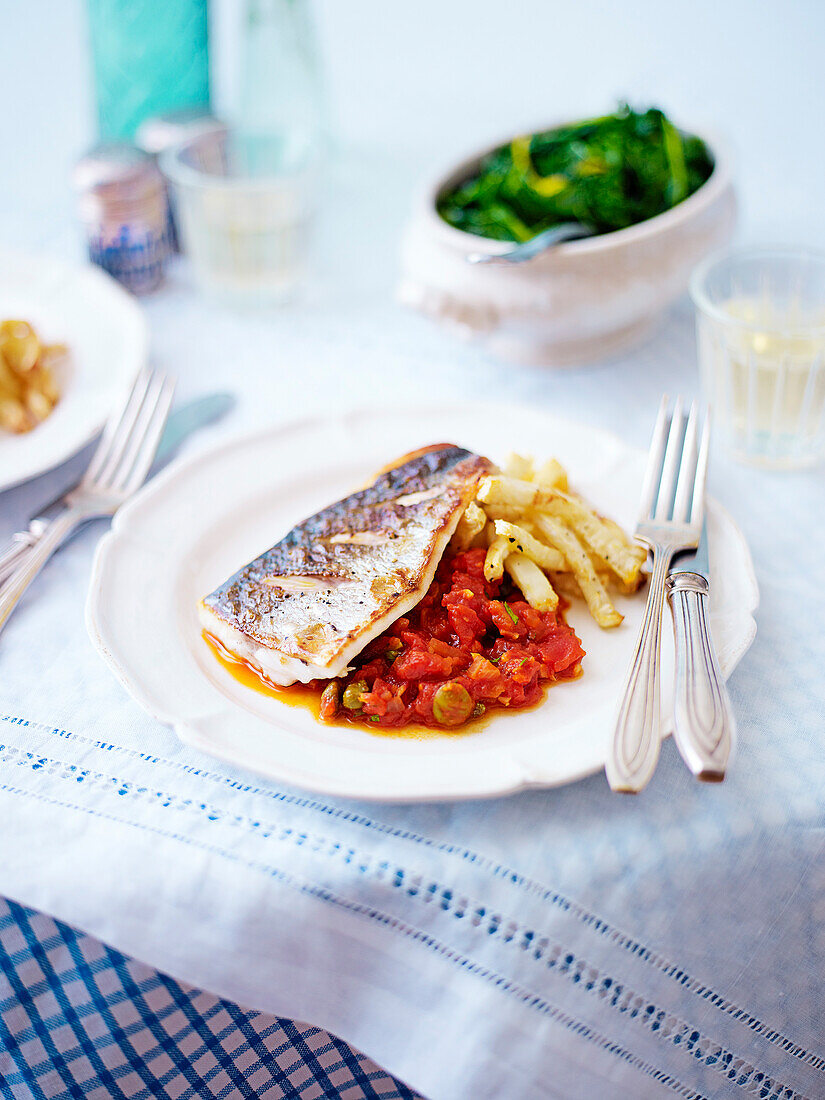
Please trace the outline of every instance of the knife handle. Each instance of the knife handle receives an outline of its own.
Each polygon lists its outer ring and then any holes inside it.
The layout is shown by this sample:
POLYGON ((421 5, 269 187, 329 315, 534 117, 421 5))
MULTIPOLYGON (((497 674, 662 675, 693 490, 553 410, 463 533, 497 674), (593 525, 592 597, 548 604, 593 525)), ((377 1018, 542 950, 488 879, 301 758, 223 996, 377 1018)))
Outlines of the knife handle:
POLYGON ((735 734, 735 722, 725 683, 719 668, 708 624, 707 611, 709 588, 707 580, 699 574, 688 572, 677 572, 668 577, 667 588, 673 619, 676 657, 674 717, 674 738, 678 749, 690 769, 700 780, 721 781, 724 777, 735 734))

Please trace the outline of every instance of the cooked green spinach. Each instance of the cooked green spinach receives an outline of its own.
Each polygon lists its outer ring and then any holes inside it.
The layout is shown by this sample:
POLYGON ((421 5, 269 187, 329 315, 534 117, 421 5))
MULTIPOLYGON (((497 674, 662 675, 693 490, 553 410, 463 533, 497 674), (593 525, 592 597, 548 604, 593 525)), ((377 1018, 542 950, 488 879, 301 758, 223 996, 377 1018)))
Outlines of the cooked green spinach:
POLYGON ((439 197, 437 210, 450 225, 482 237, 521 242, 560 222, 578 221, 600 234, 634 225, 672 208, 697 190, 711 176, 714 161, 702 139, 678 130, 660 109, 650 108, 640 113, 624 105, 614 114, 516 138, 485 156, 474 174, 439 197))

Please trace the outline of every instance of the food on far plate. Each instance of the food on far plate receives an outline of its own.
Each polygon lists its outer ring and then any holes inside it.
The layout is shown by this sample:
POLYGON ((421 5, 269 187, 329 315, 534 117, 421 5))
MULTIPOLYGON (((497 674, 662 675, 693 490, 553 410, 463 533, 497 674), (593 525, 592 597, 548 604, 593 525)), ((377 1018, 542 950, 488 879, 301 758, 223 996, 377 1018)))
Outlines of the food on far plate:
POLYGON ((59 394, 54 374, 54 367, 67 356, 65 345, 46 345, 41 342, 30 323, 20 320, 6 320, 0 323, 0 430, 22 433, 33 429, 51 413, 59 398, 59 394))
POLYGON ((487 459, 450 444, 438 444, 403 457, 367 487, 309 518, 200 602, 200 620, 207 637, 222 657, 248 666, 275 689, 295 683, 310 684, 320 695, 320 718, 369 724, 374 728, 395 729, 412 724, 452 730, 494 708, 518 709, 538 703, 547 684, 579 676, 584 649, 565 617, 568 596, 582 595, 599 626, 613 627, 622 621, 607 592, 611 582, 627 593, 641 585, 645 551, 631 542, 616 524, 597 515, 569 489, 565 469, 554 459, 535 471, 531 459, 513 455, 501 472, 487 459))
POLYGON ((437 206, 442 217, 454 227, 484 237, 509 241, 526 241, 543 230, 564 222, 578 222, 601 234, 631 226, 668 210, 695 192, 713 173, 713 159, 701 138, 679 131, 660 109, 652 108, 640 113, 624 106, 615 114, 558 127, 549 131, 519 136, 488 154, 470 177, 461 181, 441 196, 437 206))

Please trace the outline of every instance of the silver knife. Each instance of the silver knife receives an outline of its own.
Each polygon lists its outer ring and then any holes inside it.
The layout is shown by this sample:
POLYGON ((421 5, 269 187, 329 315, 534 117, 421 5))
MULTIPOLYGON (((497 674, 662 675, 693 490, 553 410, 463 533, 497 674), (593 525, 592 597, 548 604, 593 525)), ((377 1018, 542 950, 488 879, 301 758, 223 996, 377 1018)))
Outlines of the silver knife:
MULTIPOLYGON (((222 418, 235 405, 235 398, 229 393, 217 393, 196 399, 171 412, 164 430, 149 477, 158 472, 174 455, 184 440, 196 431, 222 418)), ((61 492, 59 496, 44 507, 30 520, 27 530, 15 533, 7 549, 0 553, 0 586, 13 573, 29 549, 61 508, 65 492, 61 492)))
POLYGON ((667 582, 667 592, 672 612, 676 655, 674 716, 674 740, 683 758, 698 779, 720 782, 724 777, 735 736, 735 721, 724 679, 720 671, 708 622, 709 574, 706 521, 704 521, 698 549, 677 558, 671 568, 667 582))

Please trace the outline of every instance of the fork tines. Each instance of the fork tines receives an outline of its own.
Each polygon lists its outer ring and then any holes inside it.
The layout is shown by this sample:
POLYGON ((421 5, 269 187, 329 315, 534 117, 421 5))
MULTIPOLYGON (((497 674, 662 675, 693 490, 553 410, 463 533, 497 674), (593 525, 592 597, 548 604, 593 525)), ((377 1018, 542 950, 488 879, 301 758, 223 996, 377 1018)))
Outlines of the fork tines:
POLYGON ((126 496, 135 491, 144 481, 155 454, 171 403, 174 383, 162 373, 146 368, 137 377, 119 413, 109 418, 97 448, 81 482, 81 487, 96 492, 112 492, 126 496))
POLYGON ((664 396, 661 403, 652 439, 640 505, 639 524, 675 524, 699 526, 702 520, 709 444, 709 409, 692 402, 685 416, 683 398, 677 397, 671 412, 669 398, 664 396))

